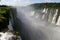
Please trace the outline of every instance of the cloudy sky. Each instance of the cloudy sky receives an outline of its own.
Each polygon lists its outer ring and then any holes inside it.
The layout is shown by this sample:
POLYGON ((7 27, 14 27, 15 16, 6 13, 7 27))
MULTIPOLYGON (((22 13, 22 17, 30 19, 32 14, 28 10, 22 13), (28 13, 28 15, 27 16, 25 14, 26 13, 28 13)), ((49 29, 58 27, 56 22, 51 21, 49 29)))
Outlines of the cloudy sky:
POLYGON ((15 5, 19 6, 23 6, 28 5, 33 3, 37 3, 48 2, 60 2, 60 0, 1 0, 0 3, 0 4, 11 5, 15 6, 15 5))

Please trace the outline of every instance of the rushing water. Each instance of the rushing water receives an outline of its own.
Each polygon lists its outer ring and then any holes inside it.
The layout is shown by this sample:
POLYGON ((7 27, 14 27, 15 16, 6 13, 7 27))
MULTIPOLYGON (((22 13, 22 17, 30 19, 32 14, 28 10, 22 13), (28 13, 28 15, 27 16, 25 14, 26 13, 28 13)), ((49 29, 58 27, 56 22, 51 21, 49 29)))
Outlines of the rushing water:
MULTIPOLYGON (((35 9, 31 7, 27 7, 23 8, 17 7, 17 15, 15 17, 17 18, 13 21, 15 21, 14 24, 14 29, 20 32, 21 34, 22 40, 60 40, 60 27, 56 25, 59 25, 60 15, 59 17, 57 22, 56 23, 56 18, 58 14, 59 9, 55 9, 51 8, 52 9, 46 8, 48 9, 44 8, 43 8, 36 10, 35 9)), ((15 14, 14 13, 14 15, 15 15, 15 14)))

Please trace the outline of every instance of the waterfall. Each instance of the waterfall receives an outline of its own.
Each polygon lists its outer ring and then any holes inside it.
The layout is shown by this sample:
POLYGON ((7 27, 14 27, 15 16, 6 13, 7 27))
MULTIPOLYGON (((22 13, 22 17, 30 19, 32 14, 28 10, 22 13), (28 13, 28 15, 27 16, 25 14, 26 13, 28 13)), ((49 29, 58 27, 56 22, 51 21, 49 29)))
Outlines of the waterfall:
POLYGON ((14 22, 13 22, 14 28, 12 29, 17 30, 18 32, 20 32, 22 40, 60 40, 60 27, 56 25, 60 25, 59 22, 60 22, 60 16, 58 14, 59 14, 59 9, 58 8, 40 8, 40 9, 34 9, 33 7, 16 7, 17 10, 17 14, 13 13, 13 15, 15 15, 13 18, 14 19, 14 22), (58 20, 56 20, 57 18, 58 17, 58 20), (58 16, 57 16, 58 15, 58 16))
MULTIPOLYGON (((49 8, 43 8, 43 10, 39 13, 42 14, 42 19, 49 22, 54 24, 59 25, 59 22, 56 23, 56 19, 57 19, 57 21, 60 19, 58 17, 58 19, 56 17, 58 16, 58 13, 59 9, 49 8)), ((38 13, 38 12, 37 11, 37 13, 38 13)), ((41 15, 40 14, 40 16, 41 16, 41 15)))
POLYGON ((13 25, 13 18, 12 11, 10 11, 10 13, 9 24, 8 26, 9 30, 13 30, 12 23, 13 25))
POLYGON ((60 16, 59 16, 58 20, 56 24, 56 25, 60 25, 60 16))
POLYGON ((55 23, 57 14, 58 13, 58 9, 56 9, 56 11, 52 21, 52 23, 55 23))

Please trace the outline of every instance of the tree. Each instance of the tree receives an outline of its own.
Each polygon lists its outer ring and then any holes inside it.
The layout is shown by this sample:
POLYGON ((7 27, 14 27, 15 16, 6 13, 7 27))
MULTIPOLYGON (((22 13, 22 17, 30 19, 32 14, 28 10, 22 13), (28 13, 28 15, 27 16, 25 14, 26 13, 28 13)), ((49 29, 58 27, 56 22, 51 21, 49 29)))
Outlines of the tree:
POLYGON ((9 19, 10 7, 9 7, 5 5, 0 5, 0 31, 6 28, 8 28, 9 20, 9 19))

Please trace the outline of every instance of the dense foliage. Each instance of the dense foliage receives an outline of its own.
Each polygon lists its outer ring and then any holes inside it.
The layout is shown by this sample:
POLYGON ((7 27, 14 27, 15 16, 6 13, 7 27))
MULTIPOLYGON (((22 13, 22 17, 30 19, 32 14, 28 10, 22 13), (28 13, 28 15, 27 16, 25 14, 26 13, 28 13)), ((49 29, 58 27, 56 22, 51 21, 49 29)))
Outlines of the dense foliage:
POLYGON ((9 7, 5 5, 0 5, 0 31, 3 30, 4 28, 8 28, 7 27, 9 23, 9 19, 10 7, 9 7), (2 29, 2 28, 3 28, 3 29, 2 29))
POLYGON ((43 8, 59 8, 60 7, 60 3, 37 3, 30 5, 36 8, 36 9, 43 8))

